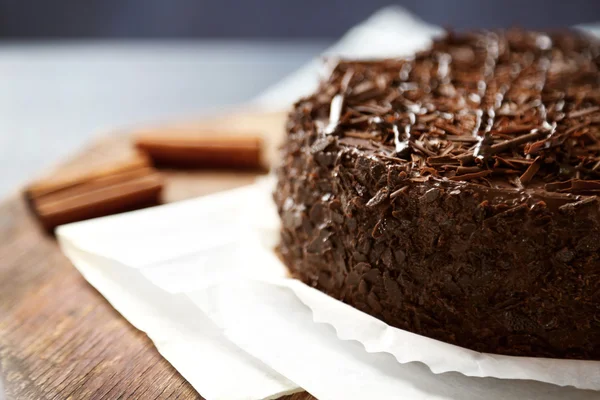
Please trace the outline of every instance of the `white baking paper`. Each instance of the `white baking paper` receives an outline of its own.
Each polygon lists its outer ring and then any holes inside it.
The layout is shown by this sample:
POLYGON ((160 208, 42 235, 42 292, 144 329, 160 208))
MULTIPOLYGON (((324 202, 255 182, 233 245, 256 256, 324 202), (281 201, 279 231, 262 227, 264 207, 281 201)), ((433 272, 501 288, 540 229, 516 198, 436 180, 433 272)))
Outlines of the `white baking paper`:
POLYGON ((377 393, 378 399, 393 398, 401 392, 412 399, 438 398, 449 399, 475 398, 484 391, 489 399, 499 399, 509 392, 520 398, 589 398, 600 397, 600 393, 583 391, 548 384, 600 390, 600 362, 538 359, 482 354, 393 328, 376 319, 286 276, 285 269, 272 250, 278 235, 278 219, 271 198, 271 183, 267 180, 251 186, 193 200, 60 227, 57 235, 65 252, 84 275, 125 317, 154 340, 159 350, 207 399, 242 397, 208 396, 206 385, 224 385, 229 390, 225 373, 237 368, 236 376, 241 376, 235 389, 247 386, 253 394, 259 392, 256 377, 274 393, 263 393, 261 398, 296 389, 293 382, 323 399, 358 399, 367 393, 377 393), (213 358, 222 366, 221 370, 213 368, 213 358), (188 343, 200 341, 196 351, 188 343), (200 363, 197 368, 190 359, 200 363))
POLYGON ((533 381, 467 377, 458 373, 433 374, 426 365, 416 362, 401 364, 390 354, 367 352, 362 344, 356 341, 340 340, 335 331, 329 324, 314 323, 312 312, 286 287, 261 282, 240 281, 223 285, 218 285, 189 296, 202 305, 225 331, 225 335, 252 354, 299 384, 319 399, 326 400, 402 399, 421 400, 429 399, 462 400, 538 399, 542 400, 576 399, 598 399, 600 393, 573 389, 533 381))
MULTIPOLYGON (((150 209, 73 224, 59 228, 57 234, 61 248, 89 283, 93 286, 133 325, 147 334, 160 352, 206 400, 236 400, 276 398, 299 390, 298 386, 232 343, 212 321, 181 292, 226 279, 234 272, 236 276, 243 276, 243 270, 228 270, 229 266, 241 265, 248 252, 235 247, 247 234, 240 230, 238 238, 216 228, 240 217, 234 201, 239 197, 254 201, 255 190, 248 194, 246 188, 227 193, 150 209), (214 215, 214 209, 223 210, 214 215), (158 282, 168 290, 158 287, 158 282)), ((259 276, 282 276, 286 273, 281 265, 265 264, 276 268, 268 271, 255 268, 259 276)), ((248 240, 243 243, 251 250, 262 247, 261 243, 248 240)))

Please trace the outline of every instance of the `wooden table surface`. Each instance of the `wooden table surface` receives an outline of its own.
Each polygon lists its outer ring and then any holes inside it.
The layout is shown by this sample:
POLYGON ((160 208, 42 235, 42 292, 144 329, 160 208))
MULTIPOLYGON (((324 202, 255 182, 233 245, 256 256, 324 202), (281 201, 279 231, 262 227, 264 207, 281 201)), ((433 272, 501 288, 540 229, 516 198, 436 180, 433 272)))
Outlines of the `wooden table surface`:
MULTIPOLYGON (((147 336, 133 327, 92 287, 88 284, 59 250, 55 239, 41 230, 17 193, 0 204, 0 374, 7 399, 202 399, 199 395, 157 351, 147 336)), ((252 183, 257 173, 182 171, 165 171, 166 183, 164 201, 169 202, 193 197, 252 183)), ((284 114, 237 114, 232 116, 192 124, 184 123, 172 129, 222 129, 225 125, 229 131, 249 131, 264 134, 267 141, 267 159, 269 163, 273 161, 278 143, 282 136, 284 114)), ((125 156, 132 151, 129 137, 125 134, 116 134, 101 139, 62 165, 57 170, 83 169, 125 156)), ((295 400, 314 399, 304 392, 286 398, 295 400)))

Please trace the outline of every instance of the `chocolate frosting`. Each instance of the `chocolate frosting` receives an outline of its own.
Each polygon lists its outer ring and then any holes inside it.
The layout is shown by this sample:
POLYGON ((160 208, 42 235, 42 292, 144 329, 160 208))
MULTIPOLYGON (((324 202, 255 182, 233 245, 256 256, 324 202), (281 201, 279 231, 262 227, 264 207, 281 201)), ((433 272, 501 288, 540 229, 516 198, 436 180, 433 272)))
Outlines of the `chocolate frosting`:
POLYGON ((339 61, 315 94, 299 101, 290 115, 275 198, 282 220, 280 253, 291 271, 301 280, 397 327, 476 350, 514 355, 591 359, 600 359, 600 207, 596 196, 600 191, 600 43, 577 32, 539 33, 514 30, 505 32, 450 33, 410 60, 339 61))
POLYGON ((410 177, 430 176, 460 182, 472 182, 486 187, 540 188, 548 192, 596 195, 600 190, 600 137, 597 133, 600 122, 600 97, 598 71, 600 60, 600 44, 582 34, 515 32, 485 32, 462 35, 450 34, 413 59, 366 62, 340 61, 316 94, 298 103, 297 109, 307 116, 314 129, 339 136, 341 144, 359 148, 405 167, 410 177), (556 181, 572 184, 556 186, 556 181))

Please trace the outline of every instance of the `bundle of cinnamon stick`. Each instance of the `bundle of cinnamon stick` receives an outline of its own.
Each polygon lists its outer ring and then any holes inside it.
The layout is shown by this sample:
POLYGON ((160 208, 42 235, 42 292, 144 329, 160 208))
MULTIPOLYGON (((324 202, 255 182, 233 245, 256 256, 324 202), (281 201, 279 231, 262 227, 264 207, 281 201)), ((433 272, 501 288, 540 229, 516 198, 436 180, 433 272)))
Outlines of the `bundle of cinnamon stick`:
POLYGON ((142 132, 134 136, 134 145, 140 153, 130 159, 89 171, 57 175, 29 185, 24 192, 25 198, 31 209, 46 230, 51 231, 58 225, 122 212, 159 204, 163 185, 163 179, 153 165, 172 168, 218 168, 257 169, 263 167, 262 154, 262 138, 254 135, 234 136, 203 132, 180 134, 172 131, 142 132))
POLYGON ((27 187, 24 193, 27 202, 45 229, 51 231, 58 225, 112 214, 127 211, 158 204, 163 185, 161 177, 151 165, 150 160, 146 157, 139 156, 129 160, 95 170, 66 174, 46 179, 32 184, 27 187))
POLYGON ((157 166, 173 167, 196 168, 201 167, 214 168, 259 169, 262 163, 261 156, 262 140, 260 136, 253 135, 237 136, 223 135, 215 132, 201 135, 182 134, 177 132, 149 132, 136 135, 135 142, 136 148, 149 156, 157 166))

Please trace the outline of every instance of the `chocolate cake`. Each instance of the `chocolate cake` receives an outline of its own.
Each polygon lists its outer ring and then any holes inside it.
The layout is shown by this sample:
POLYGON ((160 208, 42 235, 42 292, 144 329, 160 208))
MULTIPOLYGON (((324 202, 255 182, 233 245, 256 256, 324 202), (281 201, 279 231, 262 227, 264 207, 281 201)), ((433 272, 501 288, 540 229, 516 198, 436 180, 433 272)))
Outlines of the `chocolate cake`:
POLYGON ((600 360, 600 154, 600 45, 594 40, 577 32, 537 33, 514 30, 505 32, 450 33, 413 58, 372 61, 338 61, 314 94, 297 102, 289 117, 275 197, 282 222, 280 254, 293 274, 306 283, 393 326, 478 351, 509 355, 600 360))

